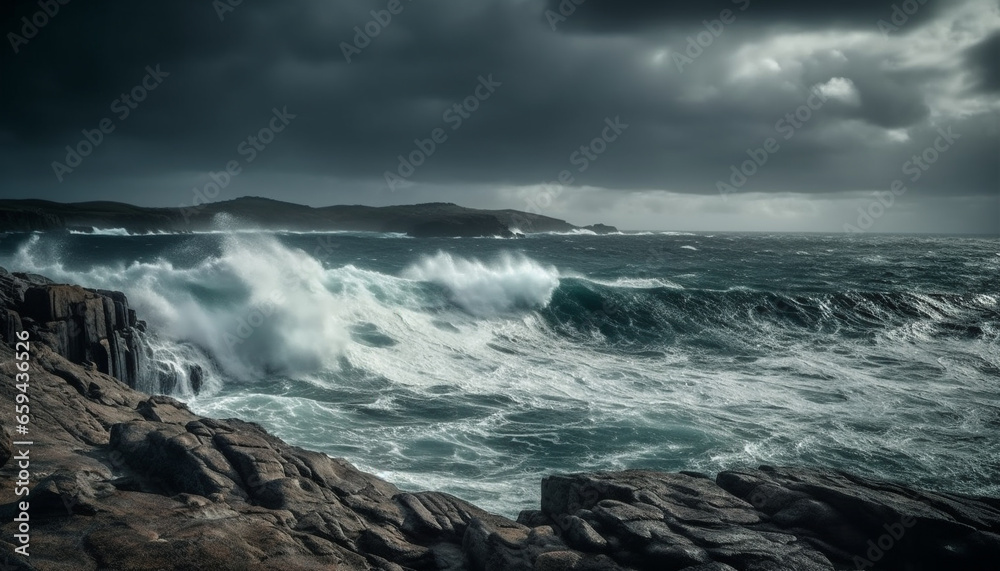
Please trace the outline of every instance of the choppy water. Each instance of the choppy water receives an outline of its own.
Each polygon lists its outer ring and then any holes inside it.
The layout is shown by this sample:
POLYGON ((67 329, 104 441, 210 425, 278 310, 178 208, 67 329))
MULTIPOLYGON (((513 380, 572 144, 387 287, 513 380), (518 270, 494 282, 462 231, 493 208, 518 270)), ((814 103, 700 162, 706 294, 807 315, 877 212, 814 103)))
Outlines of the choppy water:
POLYGON ((444 490, 506 515, 537 504, 540 476, 553 472, 631 468, 716 470, 767 463, 826 466, 953 491, 1000 496, 1000 239, 948 237, 694 234, 592 235, 539 235, 520 240, 411 238, 371 234, 218 234, 197 235, 20 235, 0 240, 0 266, 39 273, 61 281, 124 291, 154 332, 160 367, 185 373, 191 361, 210 371, 206 391, 195 397, 183 378, 177 394, 201 414, 256 421, 292 443, 348 459, 404 488, 444 490))

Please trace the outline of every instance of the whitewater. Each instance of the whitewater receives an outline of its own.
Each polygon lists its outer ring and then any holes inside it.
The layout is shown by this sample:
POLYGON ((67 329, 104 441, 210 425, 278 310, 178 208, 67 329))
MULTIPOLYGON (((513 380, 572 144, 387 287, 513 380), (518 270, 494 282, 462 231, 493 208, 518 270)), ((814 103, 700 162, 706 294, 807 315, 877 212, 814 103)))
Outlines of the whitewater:
POLYGON ((144 391, 157 392, 156 377, 173 377, 171 393, 202 415, 255 421, 290 443, 343 458, 406 489, 445 491, 507 516, 537 504, 541 476, 555 472, 642 468, 712 472, 762 464, 821 466, 943 490, 1000 495, 1000 242, 997 238, 666 233, 534 235, 518 240, 414 239, 394 234, 217 232, 194 235, 139 235, 110 229, 93 233, 8 235, 0 239, 0 266, 89 287, 124 291, 147 324, 155 371, 144 391), (203 378, 197 392, 192 374, 203 378))

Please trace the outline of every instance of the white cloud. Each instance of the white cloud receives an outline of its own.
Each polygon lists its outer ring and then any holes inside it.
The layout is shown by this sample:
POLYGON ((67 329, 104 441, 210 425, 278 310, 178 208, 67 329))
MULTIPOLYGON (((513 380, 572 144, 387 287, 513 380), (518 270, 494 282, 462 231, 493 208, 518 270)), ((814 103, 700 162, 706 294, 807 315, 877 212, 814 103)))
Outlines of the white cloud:
POLYGON ((892 129, 885 131, 886 136, 890 141, 898 143, 904 143, 910 141, 910 137, 908 131, 905 129, 892 129))
POLYGON ((860 95, 852 80, 842 77, 835 77, 823 84, 817 86, 818 91, 826 97, 839 100, 845 103, 856 105, 860 102, 860 95))
MULTIPOLYGON (((777 85, 765 71, 769 70, 800 86, 808 84, 809 74, 828 70, 850 80, 850 70, 866 68, 889 77, 922 77, 921 94, 934 119, 964 117, 1000 108, 1000 102, 969 90, 971 80, 965 60, 967 50, 1000 29, 1000 5, 994 0, 969 0, 948 5, 939 17, 921 24, 912 24, 886 36, 873 24, 869 30, 837 31, 777 31, 757 40, 747 41, 728 57, 729 82, 755 82, 764 85, 777 85)), ((838 84, 830 87, 844 87, 838 84)))

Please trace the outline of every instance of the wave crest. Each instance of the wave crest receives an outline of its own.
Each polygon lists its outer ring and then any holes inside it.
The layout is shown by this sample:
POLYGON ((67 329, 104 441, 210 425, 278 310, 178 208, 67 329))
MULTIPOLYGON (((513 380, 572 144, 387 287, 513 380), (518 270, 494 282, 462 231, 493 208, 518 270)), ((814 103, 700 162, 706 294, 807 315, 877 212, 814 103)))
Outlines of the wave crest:
POLYGON ((479 260, 455 257, 445 252, 439 252, 435 255, 425 257, 404 271, 403 276, 411 280, 432 283, 445 288, 453 302, 471 314, 479 316, 490 316, 522 309, 546 308, 559 284, 559 273, 556 268, 542 265, 526 257, 506 254, 487 264, 479 260))

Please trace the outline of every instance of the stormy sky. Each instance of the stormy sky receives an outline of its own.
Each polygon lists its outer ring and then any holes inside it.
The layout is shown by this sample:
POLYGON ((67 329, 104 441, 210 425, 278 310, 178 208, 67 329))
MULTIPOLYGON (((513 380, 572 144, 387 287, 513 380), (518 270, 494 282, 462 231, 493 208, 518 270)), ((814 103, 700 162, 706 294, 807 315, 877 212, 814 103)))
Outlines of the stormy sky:
POLYGON ((115 200, 150 206, 175 206, 254 195, 310 204, 402 204, 443 201, 474 207, 530 210, 584 224, 603 222, 634 230, 844 231, 845 225, 871 232, 1000 232, 1000 3, 996 0, 857 0, 817 3, 782 0, 721 0, 686 2, 599 0, 289 0, 180 0, 145 2, 39 0, 6 4, 0 26, 0 198, 40 198, 62 201, 115 200))

